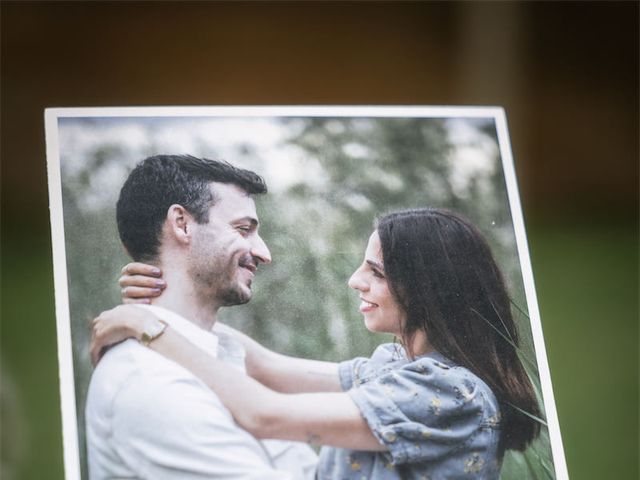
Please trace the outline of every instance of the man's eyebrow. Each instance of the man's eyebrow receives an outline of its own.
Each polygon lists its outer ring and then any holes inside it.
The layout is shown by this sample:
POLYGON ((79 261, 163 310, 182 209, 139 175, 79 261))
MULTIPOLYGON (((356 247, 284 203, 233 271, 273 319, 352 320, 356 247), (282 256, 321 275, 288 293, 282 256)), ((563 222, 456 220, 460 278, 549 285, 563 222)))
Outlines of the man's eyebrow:
POLYGON ((250 216, 246 216, 241 218, 240 218, 233 221, 233 223, 242 223, 246 222, 251 224, 252 227, 256 227, 260 224, 257 218, 250 216))
POLYGON ((382 264, 373 260, 367 259, 366 262, 367 264, 376 269, 382 271, 380 272, 384 272, 384 268, 382 264))

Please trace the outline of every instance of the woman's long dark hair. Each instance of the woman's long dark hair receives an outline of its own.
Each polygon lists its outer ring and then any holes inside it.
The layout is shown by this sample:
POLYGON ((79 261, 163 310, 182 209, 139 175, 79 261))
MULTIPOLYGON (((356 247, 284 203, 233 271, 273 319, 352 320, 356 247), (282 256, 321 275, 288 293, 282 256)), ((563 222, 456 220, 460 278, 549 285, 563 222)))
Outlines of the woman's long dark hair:
POLYGON ((380 239, 385 272, 391 292, 406 312, 406 321, 403 330, 403 342, 407 347, 417 331, 424 331, 432 347, 456 363, 467 368, 488 384, 496 396, 501 405, 501 434, 499 447, 500 455, 507 449, 524 450, 539 433, 539 423, 521 411, 540 417, 540 410, 532 384, 517 354, 519 336, 511 311, 511 304, 502 275, 483 236, 469 221, 454 213, 440 209, 417 209, 392 213, 379 220, 377 229, 380 239))

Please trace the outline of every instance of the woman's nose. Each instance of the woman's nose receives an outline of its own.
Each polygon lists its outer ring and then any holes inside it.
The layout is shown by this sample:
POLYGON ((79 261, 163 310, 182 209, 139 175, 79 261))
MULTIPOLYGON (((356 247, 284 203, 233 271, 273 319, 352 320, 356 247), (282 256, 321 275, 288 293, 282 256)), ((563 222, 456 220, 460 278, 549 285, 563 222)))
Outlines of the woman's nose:
POLYGON ((363 279, 361 269, 358 269, 353 273, 348 282, 348 286, 353 289, 360 291, 365 291, 368 289, 368 285, 366 283, 363 279))

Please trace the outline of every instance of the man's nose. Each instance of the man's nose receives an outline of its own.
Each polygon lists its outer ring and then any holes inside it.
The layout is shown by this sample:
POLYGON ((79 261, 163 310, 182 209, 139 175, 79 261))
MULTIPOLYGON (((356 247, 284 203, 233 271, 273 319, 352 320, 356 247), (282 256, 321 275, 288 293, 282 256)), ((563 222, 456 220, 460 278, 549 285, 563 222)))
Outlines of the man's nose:
POLYGON ((251 254, 253 257, 258 259, 261 263, 268 264, 272 261, 270 252, 268 248, 265 243, 259 235, 256 235, 252 241, 251 250, 251 254))

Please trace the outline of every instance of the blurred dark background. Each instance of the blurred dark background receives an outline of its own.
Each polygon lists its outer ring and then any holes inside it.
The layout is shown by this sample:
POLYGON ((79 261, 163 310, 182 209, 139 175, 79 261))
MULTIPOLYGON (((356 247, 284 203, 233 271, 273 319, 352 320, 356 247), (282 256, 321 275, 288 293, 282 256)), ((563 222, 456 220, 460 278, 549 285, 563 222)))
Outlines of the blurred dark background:
POLYGON ((497 105, 506 107, 547 347, 570 476, 577 479, 638 478, 638 247, 639 67, 638 2, 395 3, 190 3, 8 2, 1 3, 2 310, 1 315, 2 479, 63 479, 55 320, 43 118, 43 108, 85 106, 343 104, 497 105))

